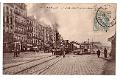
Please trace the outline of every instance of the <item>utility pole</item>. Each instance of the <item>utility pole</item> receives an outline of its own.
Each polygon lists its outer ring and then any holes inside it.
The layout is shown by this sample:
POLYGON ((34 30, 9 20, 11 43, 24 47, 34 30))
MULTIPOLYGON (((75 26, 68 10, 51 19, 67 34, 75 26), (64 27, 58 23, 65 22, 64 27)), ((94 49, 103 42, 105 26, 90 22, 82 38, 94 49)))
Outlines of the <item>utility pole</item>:
POLYGON ((92 44, 91 42, 92 45, 91 50, 93 53, 93 37, 92 40, 92 44))
POLYGON ((54 33, 54 46, 55 52, 54 50, 55 53, 53 54, 56 54, 57 48, 57 24, 55 24, 53 25, 54 33))
POLYGON ((89 43, 89 37, 88 39, 88 45, 89 43))

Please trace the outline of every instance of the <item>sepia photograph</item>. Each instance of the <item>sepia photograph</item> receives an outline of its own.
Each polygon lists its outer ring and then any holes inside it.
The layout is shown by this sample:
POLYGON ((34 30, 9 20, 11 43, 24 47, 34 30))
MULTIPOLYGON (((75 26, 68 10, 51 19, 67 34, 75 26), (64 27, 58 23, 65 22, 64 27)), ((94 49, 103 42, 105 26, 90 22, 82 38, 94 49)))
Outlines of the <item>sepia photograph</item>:
POLYGON ((117 4, 115 3, 3 3, 3 75, 116 75, 116 20, 116 16, 117 4))

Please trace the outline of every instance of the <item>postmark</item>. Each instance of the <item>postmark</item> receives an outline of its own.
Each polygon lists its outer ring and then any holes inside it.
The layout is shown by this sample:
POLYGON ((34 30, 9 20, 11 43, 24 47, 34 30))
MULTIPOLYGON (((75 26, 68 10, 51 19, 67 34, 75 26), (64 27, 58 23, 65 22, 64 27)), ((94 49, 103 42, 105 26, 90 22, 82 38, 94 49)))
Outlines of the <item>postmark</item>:
POLYGON ((96 12, 94 20, 94 25, 97 31, 98 30, 103 30, 107 32, 108 31, 110 27, 114 26, 116 23, 116 18, 114 13, 116 12, 113 11, 113 7, 109 5, 105 5, 100 7, 96 10, 96 12))

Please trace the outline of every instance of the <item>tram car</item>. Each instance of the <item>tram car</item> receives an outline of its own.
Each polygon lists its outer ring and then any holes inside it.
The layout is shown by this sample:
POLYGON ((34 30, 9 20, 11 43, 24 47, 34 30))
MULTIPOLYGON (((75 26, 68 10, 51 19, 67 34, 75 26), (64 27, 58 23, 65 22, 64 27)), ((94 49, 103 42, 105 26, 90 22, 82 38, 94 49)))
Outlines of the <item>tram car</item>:
POLYGON ((62 50, 59 48, 56 48, 52 49, 52 51, 54 54, 55 55, 62 55, 62 50))
POLYGON ((77 55, 78 55, 91 54, 91 48, 89 47, 92 47, 88 44, 81 44, 80 47, 74 49, 73 53, 77 55))
POLYGON ((61 42, 57 42, 55 43, 54 43, 53 47, 51 51, 52 51, 53 55, 62 55, 62 51, 61 47, 62 49, 61 42))
POLYGON ((61 43, 61 41, 56 43, 56 46, 55 44, 52 50, 52 51, 54 54, 55 55, 63 55, 64 51, 66 55, 67 54, 71 51, 71 44, 67 41, 69 40, 63 40, 61 43))
POLYGON ((91 49, 89 44, 82 44, 80 48, 83 55, 84 54, 91 54, 91 49))

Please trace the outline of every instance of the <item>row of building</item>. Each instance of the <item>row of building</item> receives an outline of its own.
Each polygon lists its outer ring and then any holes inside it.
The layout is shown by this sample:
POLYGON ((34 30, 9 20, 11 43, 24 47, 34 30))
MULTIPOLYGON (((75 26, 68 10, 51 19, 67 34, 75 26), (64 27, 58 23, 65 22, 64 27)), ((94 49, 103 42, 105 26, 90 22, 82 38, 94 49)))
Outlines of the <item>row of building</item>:
POLYGON ((15 42, 20 42, 21 46, 21 50, 24 51, 28 50, 27 49, 27 47, 33 46, 37 46, 41 51, 44 47, 44 46, 48 46, 52 45, 56 38, 56 29, 52 27, 56 27, 56 24, 55 24, 51 27, 52 26, 42 23, 41 23, 33 16, 27 16, 27 8, 26 10, 27 5, 23 3, 6 3, 4 4, 3 13, 3 51, 6 52, 10 52, 14 49, 13 44, 15 42))

